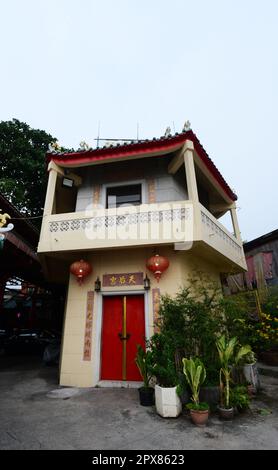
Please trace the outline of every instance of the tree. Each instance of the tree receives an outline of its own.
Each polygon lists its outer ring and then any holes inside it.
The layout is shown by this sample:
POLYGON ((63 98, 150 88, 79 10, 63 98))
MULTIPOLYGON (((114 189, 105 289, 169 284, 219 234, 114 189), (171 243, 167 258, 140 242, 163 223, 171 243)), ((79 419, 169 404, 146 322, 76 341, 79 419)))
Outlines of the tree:
POLYGON ((10 121, 0 121, 0 192, 25 215, 34 217, 42 215, 42 209, 44 205, 45 194, 47 182, 47 170, 45 160, 45 154, 50 143, 58 140, 42 130, 30 128, 27 124, 16 119, 10 121))

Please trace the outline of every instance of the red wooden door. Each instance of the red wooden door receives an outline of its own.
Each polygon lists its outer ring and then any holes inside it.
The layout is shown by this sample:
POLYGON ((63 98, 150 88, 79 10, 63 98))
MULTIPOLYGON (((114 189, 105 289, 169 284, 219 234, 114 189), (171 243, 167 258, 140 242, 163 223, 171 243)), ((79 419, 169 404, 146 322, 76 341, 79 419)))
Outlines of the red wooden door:
POLYGON ((110 296, 104 297, 103 308, 102 342, 101 363, 101 380, 115 380, 142 381, 141 376, 135 363, 135 359, 137 348, 137 344, 141 344, 144 348, 145 329, 144 322, 144 295, 131 295, 129 296, 110 296))

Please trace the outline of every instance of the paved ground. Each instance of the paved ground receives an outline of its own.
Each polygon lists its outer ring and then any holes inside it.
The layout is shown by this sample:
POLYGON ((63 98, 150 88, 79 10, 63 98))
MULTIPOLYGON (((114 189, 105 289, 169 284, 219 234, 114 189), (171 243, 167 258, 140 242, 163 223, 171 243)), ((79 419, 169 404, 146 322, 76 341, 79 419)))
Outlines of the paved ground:
POLYGON ((278 449, 278 378, 262 377, 263 391, 257 399, 252 402, 252 410, 246 414, 236 416, 232 422, 222 422, 216 415, 210 417, 209 424, 202 429, 192 425, 186 413, 176 419, 164 419, 159 417, 153 408, 141 407, 138 403, 137 389, 61 389, 57 391, 57 369, 42 366, 38 359, 12 358, 0 357, 0 449, 141 449, 145 450, 158 449, 278 449))

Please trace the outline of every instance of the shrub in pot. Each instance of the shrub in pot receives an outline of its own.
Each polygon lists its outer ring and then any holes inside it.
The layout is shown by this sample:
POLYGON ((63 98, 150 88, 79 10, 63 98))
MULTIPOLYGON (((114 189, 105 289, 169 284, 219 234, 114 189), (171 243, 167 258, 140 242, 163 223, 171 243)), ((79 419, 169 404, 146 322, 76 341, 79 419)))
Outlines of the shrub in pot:
POLYGON ((154 401, 154 388, 150 386, 150 381, 152 377, 150 369, 151 365, 151 351, 145 351, 141 345, 137 345, 137 354, 135 360, 136 364, 138 368, 144 383, 143 387, 139 387, 139 392, 140 404, 143 406, 152 406, 154 401))
POLYGON ((236 408, 240 413, 243 412, 249 408, 250 400, 248 393, 247 386, 243 385, 237 385, 231 389, 230 398, 230 402, 234 409, 236 408))
POLYGON ((216 342, 218 352, 221 365, 219 374, 220 390, 220 403, 219 410, 220 416, 224 419, 231 419, 234 414, 234 410, 232 404, 230 400, 230 392, 232 377, 232 366, 237 365, 244 356, 249 353, 251 349, 249 345, 243 346, 236 352, 236 348, 238 341, 236 337, 229 339, 223 334, 216 342))
POLYGON ((151 354, 151 363, 152 361, 151 372, 156 379, 157 383, 155 386, 155 400, 156 410, 159 415, 163 417, 178 417, 182 410, 182 404, 177 392, 179 381, 178 374, 175 363, 175 353, 172 342, 167 337, 167 335, 159 334, 155 334, 151 339, 148 344, 151 354))
POLYGON ((190 415, 192 420, 194 424, 199 425, 205 425, 208 419, 209 409, 209 405, 206 403, 200 403, 199 399, 200 385, 205 381, 206 375, 206 371, 204 366, 202 362, 199 358, 191 358, 189 359, 183 358, 183 370, 188 384, 191 390, 192 394, 191 400, 193 401, 186 406, 190 411, 190 415))
POLYGON ((261 388, 260 383, 259 375, 257 365, 257 360, 255 355, 253 351, 249 351, 251 352, 244 356, 244 362, 242 366, 243 368, 243 374, 246 382, 247 381, 250 385, 251 383, 254 393, 255 393, 261 388))

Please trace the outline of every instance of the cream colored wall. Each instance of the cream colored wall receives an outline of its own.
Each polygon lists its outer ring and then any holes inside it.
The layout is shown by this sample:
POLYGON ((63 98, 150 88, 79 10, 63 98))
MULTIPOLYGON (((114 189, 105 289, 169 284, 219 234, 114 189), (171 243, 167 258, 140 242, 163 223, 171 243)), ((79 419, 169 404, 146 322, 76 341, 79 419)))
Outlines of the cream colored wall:
MULTIPOLYGON (((154 254, 154 249, 135 249, 117 250, 95 254, 83 254, 83 258, 92 264, 93 272, 80 287, 73 275, 70 276, 65 319, 61 365, 60 384, 68 386, 89 387, 94 386, 98 383, 97 371, 99 356, 98 348, 100 339, 101 311, 101 293, 94 293, 93 331, 92 336, 92 350, 91 361, 84 361, 83 356, 86 313, 87 291, 94 290, 94 281, 98 275, 102 281, 103 274, 138 272, 146 273, 145 263, 148 258, 154 254)), ((206 271, 212 278, 219 281, 219 274, 216 268, 203 260, 184 252, 175 251, 169 247, 165 247, 158 253, 169 258, 170 264, 168 270, 163 274, 158 284, 152 274, 148 273, 151 283, 151 288, 147 295, 147 319, 146 323, 148 330, 145 335, 150 337, 153 333, 153 321, 152 288, 160 287, 161 295, 166 293, 173 295, 184 285, 188 282, 188 277, 192 271, 197 269, 206 271)), ((102 292, 128 292, 140 290, 144 292, 142 285, 132 287, 118 287, 102 288, 102 292)))

